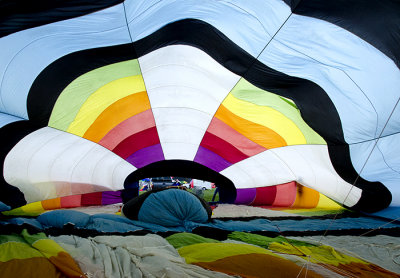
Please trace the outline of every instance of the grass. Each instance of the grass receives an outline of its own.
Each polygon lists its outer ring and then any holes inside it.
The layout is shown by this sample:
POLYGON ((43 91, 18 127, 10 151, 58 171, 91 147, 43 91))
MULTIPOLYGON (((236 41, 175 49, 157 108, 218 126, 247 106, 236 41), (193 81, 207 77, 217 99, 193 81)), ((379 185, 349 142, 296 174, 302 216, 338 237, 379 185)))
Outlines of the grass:
MULTIPOLYGON (((202 198, 207 202, 211 202, 212 200, 213 195, 216 189, 214 188, 210 190, 203 190, 203 196, 199 196, 202 198)), ((219 201, 219 195, 217 194, 214 201, 216 202, 219 201)), ((194 193, 192 189, 188 189, 187 191, 193 193, 194 193)), ((147 191, 139 191, 139 195, 145 192, 147 191)))

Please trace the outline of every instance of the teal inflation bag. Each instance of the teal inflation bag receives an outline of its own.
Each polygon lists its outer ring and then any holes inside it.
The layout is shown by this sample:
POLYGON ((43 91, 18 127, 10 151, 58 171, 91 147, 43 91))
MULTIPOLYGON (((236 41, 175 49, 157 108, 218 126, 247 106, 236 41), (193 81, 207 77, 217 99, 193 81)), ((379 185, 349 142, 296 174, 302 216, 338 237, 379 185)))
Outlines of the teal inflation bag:
POLYGON ((211 217, 211 209, 207 203, 193 194, 183 190, 170 188, 158 191, 150 192, 144 196, 140 196, 129 201, 124 207, 122 211, 125 216, 131 219, 156 224, 167 227, 186 226, 185 224, 189 222, 202 223, 207 223, 211 217))

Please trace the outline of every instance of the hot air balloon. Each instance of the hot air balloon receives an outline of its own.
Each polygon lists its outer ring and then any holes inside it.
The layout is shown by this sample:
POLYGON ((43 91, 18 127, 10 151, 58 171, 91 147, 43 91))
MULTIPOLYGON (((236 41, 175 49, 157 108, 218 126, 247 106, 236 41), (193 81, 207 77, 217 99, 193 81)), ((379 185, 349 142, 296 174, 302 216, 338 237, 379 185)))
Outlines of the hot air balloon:
POLYGON ((0 186, 0 211, 6 211, 37 202, 44 208, 80 206, 95 198, 98 204, 107 204, 104 194, 118 199, 121 192, 128 192, 141 179, 160 176, 189 177, 213 182, 219 187, 221 203, 297 207, 316 207, 322 195, 349 209, 394 219, 398 217, 400 202, 399 128, 400 50, 400 4, 397 0, 369 1, 354 0, 324 1, 319 0, 219 1, 172 0, 154 1, 121 0, 45 1, 38 3, 22 1, 0 1, 0 135, 2 139, 0 158, 3 164, 0 186))

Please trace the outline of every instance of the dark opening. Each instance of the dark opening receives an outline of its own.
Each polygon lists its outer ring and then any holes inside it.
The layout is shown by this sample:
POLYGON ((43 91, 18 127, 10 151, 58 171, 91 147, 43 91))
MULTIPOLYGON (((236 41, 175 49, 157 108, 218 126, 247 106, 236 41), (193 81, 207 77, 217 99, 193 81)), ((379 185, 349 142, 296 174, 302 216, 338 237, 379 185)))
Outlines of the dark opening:
POLYGON ((219 173, 205 166, 195 162, 183 160, 165 160, 150 164, 131 173, 126 179, 124 184, 125 188, 129 188, 130 185, 142 179, 153 177, 168 176, 175 176, 198 179, 214 183, 219 189, 219 202, 224 203, 233 203, 236 198, 236 189, 232 181, 219 173))

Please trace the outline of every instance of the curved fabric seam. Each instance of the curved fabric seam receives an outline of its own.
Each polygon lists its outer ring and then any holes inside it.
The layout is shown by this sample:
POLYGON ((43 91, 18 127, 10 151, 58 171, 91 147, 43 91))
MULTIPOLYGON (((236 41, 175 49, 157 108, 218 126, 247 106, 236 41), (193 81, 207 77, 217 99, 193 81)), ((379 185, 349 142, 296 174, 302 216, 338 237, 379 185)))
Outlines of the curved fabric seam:
MULTIPOLYGON (((154 121, 157 133, 158 139, 160 141, 160 145, 162 153, 165 159, 165 153, 163 147, 161 143, 159 134, 156 120, 154 116, 153 108, 146 84, 146 83, 141 66, 139 57, 137 57, 137 61, 143 82, 144 87, 149 101, 151 111, 154 121)), ((129 26, 130 22, 128 22, 126 11, 125 2, 123 2, 124 13, 126 25, 129 35, 132 47, 135 51, 136 52, 135 44, 134 44, 129 26)), ((158 3, 162 1, 161 0, 155 3, 147 9, 137 16, 137 17, 144 13, 149 9, 158 3)), ((135 18, 136 20, 136 17, 132 19, 132 22, 135 18)))
MULTIPOLYGON (((97 89, 89 95, 87 97, 76 111, 75 116, 71 122, 69 124, 66 130, 68 132, 71 128, 71 126, 76 127, 82 125, 77 125, 76 122, 77 117, 81 115, 86 113, 82 113, 84 106, 85 108, 85 104, 90 103, 91 100, 89 100, 92 96, 97 94, 100 91, 109 85, 110 83, 115 82, 119 82, 121 79, 134 77, 137 76, 141 76, 143 81, 143 83, 145 86, 143 76, 139 75, 133 75, 135 76, 130 76, 116 79, 111 82, 105 84, 97 89)), ((125 98, 139 93, 146 92, 148 99, 148 94, 146 90, 144 91, 139 91, 132 93, 129 94, 118 99, 116 99, 101 112, 99 114, 94 120, 89 127, 93 124, 102 113, 107 110, 108 107, 125 98)), ((79 135, 74 133, 70 133, 80 137, 82 137, 79 135)))
POLYGON ((370 139, 357 142, 351 143, 346 143, 350 146, 351 145, 355 145, 369 142, 381 139, 382 138, 384 138, 397 135, 400 134, 400 132, 394 132, 396 133, 387 134, 389 135, 380 136, 370 139))
MULTIPOLYGON (((239 101, 249 103, 249 104, 264 108, 267 108, 272 110, 276 113, 282 116, 282 117, 285 121, 289 122, 298 129, 299 133, 303 136, 304 140, 307 146, 307 139, 302 128, 299 127, 295 121, 294 121, 284 113, 282 111, 278 110, 273 107, 269 105, 262 105, 242 99, 237 97, 233 94, 230 93, 235 100, 239 101)), ((224 105, 226 109, 230 111, 231 113, 240 118, 265 127, 273 131, 276 131, 271 128, 267 126, 263 125, 260 124, 244 118, 240 116, 232 110, 228 109, 226 105, 224 105)), ((307 127, 308 127, 316 133, 304 120, 303 120, 300 115, 300 120, 304 122, 307 127)), ((223 105, 223 101, 220 105, 220 106, 223 105)), ((283 138, 280 134, 278 135, 282 138, 283 138)))
MULTIPOLYGON (((295 182, 297 178, 297 177, 293 172, 289 166, 275 153, 272 150, 274 149, 267 149, 253 156, 249 156, 249 157, 242 160, 238 162, 234 163, 230 166, 224 169, 224 170, 238 163, 241 163, 249 159, 250 159, 255 156, 259 155, 264 152, 268 151, 272 151, 272 154, 280 161, 284 164, 291 174, 294 179, 295 182)), ((241 169, 243 173, 250 177, 250 178, 253 182, 255 185, 254 179, 246 172, 241 169)), ((254 162, 263 166, 263 165, 264 164, 258 161, 258 160, 254 160, 254 162)), ((286 145, 285 147, 287 147, 286 145)), ((261 167, 263 168, 265 167, 261 167)))
MULTIPOLYGON (((345 74, 351 81, 360 91, 364 96, 366 100, 370 103, 372 109, 375 111, 376 117, 375 135, 375 137, 378 129, 378 122, 379 122, 378 118, 378 114, 372 102, 361 88, 350 76, 347 72, 339 68, 332 66, 326 64, 310 56, 287 45, 284 45, 294 51, 307 57, 316 62, 329 68, 332 68, 337 70, 345 74)), ((340 29, 342 29, 348 32, 348 31, 342 28, 340 29)))
POLYGON ((400 174, 400 171, 394 169, 386 162, 385 157, 382 152, 378 144, 376 147, 381 154, 382 156, 383 161, 388 168, 390 169, 394 172, 400 174))
MULTIPOLYGON (((154 107, 154 109, 177 109, 175 108, 181 109, 185 109, 197 111, 202 113, 206 115, 212 115, 202 110, 200 110, 196 108, 189 107, 175 106, 169 106, 167 107, 154 107)), ((153 111, 153 106, 152 109, 153 111)))
MULTIPOLYGON (((29 169, 31 164, 32 158, 35 154, 37 154, 40 150, 45 149, 45 146, 50 142, 54 140, 55 138, 63 136, 62 135, 62 133, 61 133, 49 139, 43 144, 43 142, 41 142, 40 146, 41 147, 37 149, 35 153, 30 156, 28 162, 26 169, 26 177, 29 178, 29 169)), ((51 166, 48 172, 47 171, 47 175, 50 171, 51 173, 51 170, 54 165, 54 163, 57 158, 56 156, 52 161, 51 166)), ((40 190, 36 187, 34 187, 35 191, 39 191, 40 190)), ((65 149, 63 152, 60 153, 64 153, 65 149)), ((25 194, 24 195, 25 197, 25 194)))
POLYGON ((243 11, 243 12, 251 17, 257 21, 258 21, 260 25, 264 30, 266 34, 272 37, 270 33, 267 30, 262 23, 257 17, 250 13, 246 10, 232 2, 225 1, 221 1, 221 2, 225 2, 230 4, 243 11))
MULTIPOLYGON (((4 103, 2 93, 1 94, 2 88, 1 90, 4 80, 5 73, 6 73, 8 68, 12 62, 18 55, 20 53, 26 48, 32 44, 36 42, 45 38, 51 37, 59 35, 68 34, 73 34, 84 35, 91 34, 102 33, 106 31, 114 30, 119 29, 124 27, 122 26, 123 27, 114 28, 108 29, 110 30, 105 30, 96 32, 78 33, 72 33, 74 32, 68 33, 57 33, 45 36, 43 36, 39 38, 37 38, 31 41, 22 48, 11 58, 9 62, 5 68, 4 73, 2 77, 2 79, 0 83, 0 101, 3 107, 4 105, 4 103)), ((64 56, 68 54, 70 53, 65 54, 64 52, 64 56)), ((133 43, 132 40, 131 38, 131 43, 133 43)), ((110 45, 108 46, 112 46, 114 45, 110 45)), ((72 53, 76 52, 74 51, 75 52, 70 52, 72 53)), ((25 118, 28 119, 30 118, 25 118)))
MULTIPOLYGON (((256 58, 253 55, 254 60, 252 63, 241 76, 235 84, 231 89, 227 95, 221 102, 221 104, 223 103, 226 98, 232 91, 240 81, 246 74, 249 70, 251 68, 252 68, 258 59, 258 58, 263 52, 281 29, 286 23, 293 13, 292 11, 289 15, 279 28, 275 33, 270 39, 265 46, 259 53, 256 58)), ((218 108, 212 117, 206 130, 208 130, 211 124, 212 118, 214 118, 219 108, 218 108)), ((210 24, 212 27, 219 31, 219 29, 210 24)), ((203 136, 200 141, 201 142, 204 138, 204 134, 203 136)))
MULTIPOLYGON (((159 3, 163 1, 161 0, 159 0, 159 1, 153 4, 146 9, 142 12, 134 17, 133 17, 131 21, 128 21, 126 15, 125 4, 125 0, 123 3, 124 7, 125 17, 127 25, 128 25, 138 18, 139 17, 145 13, 153 7, 157 5, 159 3)), ((129 25, 128 28, 129 30, 129 25)))
MULTIPOLYGON (((152 87, 151 90, 156 89, 171 87, 186 88, 193 89, 195 91, 202 92, 203 90, 196 88, 184 85, 164 85, 160 86, 152 87)), ((216 101, 216 102, 220 102, 219 100, 214 97, 214 94, 210 94, 206 96, 208 96, 212 99, 216 101)), ((164 108, 169 108, 170 106, 166 107, 161 107, 164 108)), ((187 107, 190 109, 195 109, 193 108, 187 107)), ((178 108, 176 107, 170 107, 173 108, 178 108)))

